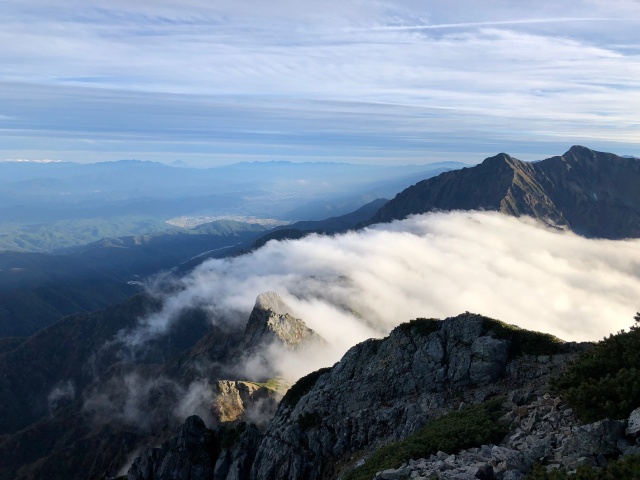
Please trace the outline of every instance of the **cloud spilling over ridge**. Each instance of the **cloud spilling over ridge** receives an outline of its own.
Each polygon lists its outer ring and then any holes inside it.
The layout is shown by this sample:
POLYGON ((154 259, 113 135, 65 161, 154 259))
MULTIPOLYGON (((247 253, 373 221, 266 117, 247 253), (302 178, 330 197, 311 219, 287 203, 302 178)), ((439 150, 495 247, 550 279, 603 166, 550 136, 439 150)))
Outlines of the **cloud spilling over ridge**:
POLYGON ((418 317, 446 318, 467 311, 484 314, 522 327, 551 333, 567 340, 596 340, 607 334, 629 326, 640 299, 640 240, 612 241, 586 239, 573 234, 550 231, 529 219, 517 219, 487 212, 455 212, 429 214, 332 237, 313 235, 297 241, 272 241, 254 253, 231 259, 207 261, 177 283, 181 290, 168 296, 161 312, 148 318, 128 341, 132 345, 143 343, 148 337, 164 332, 183 308, 197 306, 209 307, 216 322, 245 322, 258 294, 271 290, 279 292, 296 316, 300 317, 334 346, 334 360, 356 343, 372 336, 383 336, 400 323, 418 317))

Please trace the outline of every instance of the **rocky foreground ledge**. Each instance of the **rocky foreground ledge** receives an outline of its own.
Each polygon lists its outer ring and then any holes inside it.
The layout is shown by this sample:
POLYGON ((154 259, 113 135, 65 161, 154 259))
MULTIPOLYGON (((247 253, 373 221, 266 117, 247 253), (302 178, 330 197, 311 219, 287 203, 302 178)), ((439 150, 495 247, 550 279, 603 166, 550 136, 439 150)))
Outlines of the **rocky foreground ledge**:
POLYGON ((573 410, 559 398, 546 394, 532 402, 521 406, 514 405, 512 409, 502 420, 509 424, 509 432, 502 443, 498 445, 489 444, 450 453, 439 451, 429 457, 410 461, 397 469, 387 469, 376 474, 375 480, 419 479, 466 480, 523 480, 536 463, 545 466, 546 470, 559 469, 574 472, 579 466, 605 467, 610 459, 639 454, 640 409, 634 411, 628 421, 606 419, 589 424, 581 424, 576 417, 573 410))
POLYGON ((570 468, 583 462, 601 462, 603 458, 635 448, 631 437, 625 437, 624 422, 612 422, 581 426, 569 408, 556 398, 545 396, 549 377, 558 373, 588 344, 564 343, 551 336, 519 329, 479 315, 466 313, 443 321, 420 319, 396 327, 386 339, 366 341, 350 349, 337 365, 303 377, 284 396, 273 418, 264 431, 245 424, 222 426, 211 431, 193 417, 189 419, 178 436, 161 447, 144 451, 134 462, 128 474, 128 480, 160 480, 174 478, 194 479, 305 479, 338 478, 367 466, 371 455, 378 448, 409 436, 432 420, 499 397, 506 414, 502 420, 510 432, 500 445, 479 445, 461 452, 440 452, 431 458, 411 462, 400 469, 378 472, 377 478, 468 478, 521 478, 534 462, 545 461, 570 468))

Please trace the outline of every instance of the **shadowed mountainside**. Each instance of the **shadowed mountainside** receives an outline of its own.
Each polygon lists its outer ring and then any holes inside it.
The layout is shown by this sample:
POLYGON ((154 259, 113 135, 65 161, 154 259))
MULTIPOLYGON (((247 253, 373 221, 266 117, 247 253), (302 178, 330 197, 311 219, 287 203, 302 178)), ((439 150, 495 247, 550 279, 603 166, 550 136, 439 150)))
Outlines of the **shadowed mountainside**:
POLYGON ((564 154, 535 163, 523 162, 503 153, 487 159, 477 166, 444 173, 436 177, 422 181, 398 194, 395 198, 382 207, 369 223, 386 222, 432 211, 467 210, 492 210, 515 216, 529 215, 552 227, 570 230, 587 237, 618 239, 640 236, 640 160, 595 151, 579 146, 574 146, 564 154))
MULTIPOLYGON (((210 423, 233 429, 240 422, 251 420, 260 428, 272 416, 281 395, 281 380, 269 377, 265 383, 243 381, 238 366, 247 358, 275 348, 300 349, 324 340, 300 320, 286 313, 287 307, 276 293, 268 292, 259 296, 246 326, 221 322, 217 325, 210 312, 197 308, 185 310, 165 335, 154 336, 136 349, 119 341, 119 332, 131 333, 140 318, 158 311, 161 301, 145 295, 137 295, 125 303, 96 312, 68 317, 18 344, 0 356, 0 456, 0 479, 77 478, 102 479, 104 474, 115 475, 133 452, 150 443, 154 444, 166 439, 194 409, 210 423), (184 415, 179 412, 186 400, 189 411, 184 415)), ((264 372, 271 369, 268 358, 261 356, 264 372)))

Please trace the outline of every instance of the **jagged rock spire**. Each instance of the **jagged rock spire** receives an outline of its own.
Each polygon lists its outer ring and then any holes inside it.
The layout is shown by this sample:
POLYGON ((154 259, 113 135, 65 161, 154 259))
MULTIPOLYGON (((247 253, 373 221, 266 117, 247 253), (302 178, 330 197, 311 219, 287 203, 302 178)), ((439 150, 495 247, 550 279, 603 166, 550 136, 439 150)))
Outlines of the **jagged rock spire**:
POLYGON ((315 331, 306 326, 304 321, 291 315, 287 306, 278 293, 270 291, 261 294, 257 297, 256 302, 247 324, 244 337, 245 343, 248 349, 255 348, 277 342, 289 350, 295 350, 303 347, 313 342, 325 342, 315 331))

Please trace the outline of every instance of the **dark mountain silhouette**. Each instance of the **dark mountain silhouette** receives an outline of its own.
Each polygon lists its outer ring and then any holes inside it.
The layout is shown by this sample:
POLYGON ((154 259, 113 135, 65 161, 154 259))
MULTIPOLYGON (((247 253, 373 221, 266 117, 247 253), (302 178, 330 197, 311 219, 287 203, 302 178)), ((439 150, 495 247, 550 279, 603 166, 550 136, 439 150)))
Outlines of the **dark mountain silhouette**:
POLYGON ((437 177, 422 181, 403 191, 379 210, 369 223, 387 222, 414 214, 436 211, 465 210, 492 210, 515 216, 531 216, 552 227, 569 230, 587 237, 617 239, 640 236, 640 160, 591 150, 580 146, 574 146, 565 154, 534 163, 520 161, 504 153, 488 158, 477 166, 444 173, 437 177))
POLYGON ((319 221, 301 221, 288 225, 275 228, 259 238, 251 245, 251 250, 259 248, 271 240, 295 239, 302 238, 311 233, 327 234, 342 233, 354 228, 368 220, 384 205, 389 201, 387 199, 381 198, 373 201, 348 214, 319 221))

